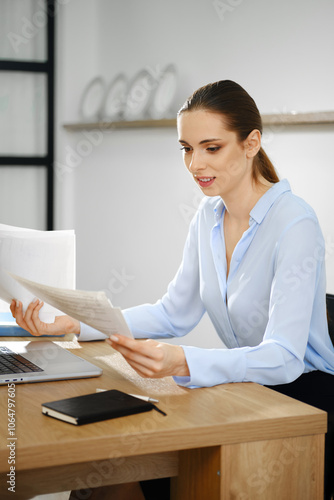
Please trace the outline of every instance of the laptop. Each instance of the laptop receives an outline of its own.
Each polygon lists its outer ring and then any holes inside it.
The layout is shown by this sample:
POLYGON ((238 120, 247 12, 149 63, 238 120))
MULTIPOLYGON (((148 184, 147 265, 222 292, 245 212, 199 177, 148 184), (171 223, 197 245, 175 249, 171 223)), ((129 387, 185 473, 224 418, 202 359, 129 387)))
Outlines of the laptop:
POLYGON ((39 382, 96 377, 102 375, 102 369, 70 352, 51 341, 22 341, 12 342, 0 342, 0 384, 16 383, 39 382))

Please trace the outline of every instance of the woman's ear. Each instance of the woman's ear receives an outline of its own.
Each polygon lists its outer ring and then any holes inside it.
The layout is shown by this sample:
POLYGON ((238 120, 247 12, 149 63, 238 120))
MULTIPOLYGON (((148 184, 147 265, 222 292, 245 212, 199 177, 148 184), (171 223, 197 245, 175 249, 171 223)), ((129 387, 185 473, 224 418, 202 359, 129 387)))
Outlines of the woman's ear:
POLYGON ((255 129, 248 135, 248 136, 245 142, 246 156, 249 158, 254 158, 260 149, 261 147, 261 134, 259 130, 255 129))

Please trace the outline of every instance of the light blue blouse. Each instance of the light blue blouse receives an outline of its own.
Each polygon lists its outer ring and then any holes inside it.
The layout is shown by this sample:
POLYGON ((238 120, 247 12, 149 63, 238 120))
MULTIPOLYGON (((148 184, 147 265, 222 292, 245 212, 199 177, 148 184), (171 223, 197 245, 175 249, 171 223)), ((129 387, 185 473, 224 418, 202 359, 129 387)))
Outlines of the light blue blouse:
MULTIPOLYGON (((231 259, 229 275, 226 281, 226 254, 223 228, 225 208, 221 197, 205 198, 191 223, 181 266, 163 298, 155 304, 146 304, 123 311, 130 328, 136 338, 162 338, 185 335, 195 327, 206 311, 218 334, 228 348, 212 349, 183 346, 191 377, 174 377, 177 383, 189 387, 211 386, 224 383, 249 381, 271 385, 287 383, 297 378, 300 374, 317 369, 334 374, 334 350, 328 333, 326 310, 325 244, 316 215, 310 206, 292 193, 288 182, 284 180, 273 185, 260 199, 250 213, 249 226, 236 246, 231 259)), ((82 338, 88 335, 83 324, 82 338)))

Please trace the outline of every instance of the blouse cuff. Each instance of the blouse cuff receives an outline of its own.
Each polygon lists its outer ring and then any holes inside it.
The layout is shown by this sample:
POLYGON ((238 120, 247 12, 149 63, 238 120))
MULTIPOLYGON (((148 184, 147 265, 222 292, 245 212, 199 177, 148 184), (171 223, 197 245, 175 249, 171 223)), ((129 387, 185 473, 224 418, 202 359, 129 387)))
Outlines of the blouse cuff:
POLYGON ((244 381, 246 372, 246 363, 245 354, 243 348, 235 349, 207 349, 189 346, 181 346, 183 348, 190 373, 190 377, 172 377, 177 384, 190 388, 209 387, 220 384, 232 382, 240 382, 244 381))

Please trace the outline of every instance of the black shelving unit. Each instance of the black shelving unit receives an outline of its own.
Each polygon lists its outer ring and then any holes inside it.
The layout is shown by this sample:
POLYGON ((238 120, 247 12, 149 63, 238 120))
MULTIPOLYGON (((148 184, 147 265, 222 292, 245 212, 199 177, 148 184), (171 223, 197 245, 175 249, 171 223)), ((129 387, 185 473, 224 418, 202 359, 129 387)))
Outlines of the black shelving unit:
POLYGON ((55 55, 55 9, 54 0, 45 0, 46 4, 47 20, 47 60, 42 62, 11 60, 0 60, 0 71, 39 73, 46 74, 47 78, 47 139, 46 152, 45 156, 0 156, 0 166, 35 166, 47 169, 46 208, 47 206, 46 221, 46 228, 51 231, 54 227, 54 174, 53 170, 54 158, 54 109, 55 91, 54 87, 55 55))

